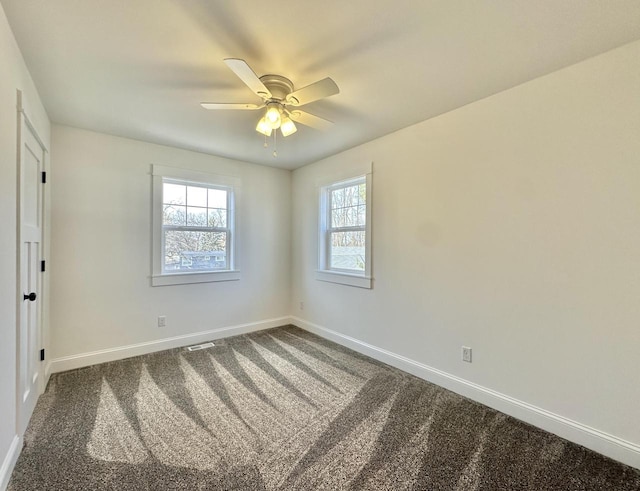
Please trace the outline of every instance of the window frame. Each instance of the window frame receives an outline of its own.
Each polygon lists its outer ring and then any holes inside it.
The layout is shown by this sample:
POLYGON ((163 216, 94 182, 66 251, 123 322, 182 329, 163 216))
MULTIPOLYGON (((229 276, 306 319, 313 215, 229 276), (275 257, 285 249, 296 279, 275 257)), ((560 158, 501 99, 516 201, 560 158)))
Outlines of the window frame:
POLYGON ((236 213, 240 188, 240 182, 238 178, 158 165, 153 164, 152 169, 152 263, 151 286, 158 286, 240 280, 240 272, 238 268, 237 254, 238 241, 236 213), (195 231, 223 231, 228 234, 226 247, 227 259, 227 269, 221 270, 195 271, 187 272, 183 271, 171 272, 164 270, 164 233, 166 229, 163 223, 163 182, 223 189, 227 191, 227 227, 168 226, 169 229, 195 231))
POLYGON ((372 256, 371 251, 372 229, 372 163, 367 163, 359 166, 354 166, 350 170, 319 183, 318 244, 318 268, 316 272, 316 279, 323 281, 368 289, 372 289, 372 256), (362 182, 366 185, 366 210, 364 227, 331 227, 331 192, 335 190, 362 182), (342 268, 334 268, 330 267, 331 234, 338 231, 365 231, 365 266, 363 272, 342 268))

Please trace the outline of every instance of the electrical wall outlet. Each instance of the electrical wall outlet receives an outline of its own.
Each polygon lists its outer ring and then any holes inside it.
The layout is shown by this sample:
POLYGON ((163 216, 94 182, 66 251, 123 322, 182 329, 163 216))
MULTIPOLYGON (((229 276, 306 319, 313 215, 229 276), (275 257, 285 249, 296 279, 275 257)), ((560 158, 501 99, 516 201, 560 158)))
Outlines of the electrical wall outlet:
POLYGON ((462 349, 462 361, 467 362, 471 363, 472 361, 472 348, 463 346, 462 349))
POLYGON ((158 327, 165 327, 166 325, 166 316, 159 316, 157 320, 157 323, 158 327))
POLYGON ((300 310, 304 310, 304 302, 301 301, 299 305, 300 310))

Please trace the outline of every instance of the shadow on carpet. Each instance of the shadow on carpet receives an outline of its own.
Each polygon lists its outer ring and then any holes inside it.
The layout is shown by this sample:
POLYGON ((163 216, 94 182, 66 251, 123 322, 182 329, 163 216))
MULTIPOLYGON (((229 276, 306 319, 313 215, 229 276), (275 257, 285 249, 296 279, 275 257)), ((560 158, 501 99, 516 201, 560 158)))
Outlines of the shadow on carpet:
POLYGON ((294 327, 287 326, 216 341, 213 348, 192 352, 176 349, 53 375, 46 392, 39 401, 25 436, 25 444, 10 481, 8 491, 57 490, 320 490, 640 490, 640 472, 434 385, 294 327))

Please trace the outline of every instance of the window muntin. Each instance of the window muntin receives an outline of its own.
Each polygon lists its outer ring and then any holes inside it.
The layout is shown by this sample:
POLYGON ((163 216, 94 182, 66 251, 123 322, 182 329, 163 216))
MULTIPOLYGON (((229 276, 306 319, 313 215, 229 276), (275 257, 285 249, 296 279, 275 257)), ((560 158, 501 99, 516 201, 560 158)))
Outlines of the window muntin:
POLYGON ((231 247, 232 235, 229 213, 232 208, 233 193, 231 188, 203 183, 197 183, 168 178, 162 178, 162 259, 161 270, 163 274, 226 271, 231 270, 231 247))
POLYGON ((326 188, 327 198, 327 203, 326 254, 326 269, 334 271, 341 271, 359 274, 364 274, 366 262, 366 180, 364 176, 357 179, 332 185, 326 188))

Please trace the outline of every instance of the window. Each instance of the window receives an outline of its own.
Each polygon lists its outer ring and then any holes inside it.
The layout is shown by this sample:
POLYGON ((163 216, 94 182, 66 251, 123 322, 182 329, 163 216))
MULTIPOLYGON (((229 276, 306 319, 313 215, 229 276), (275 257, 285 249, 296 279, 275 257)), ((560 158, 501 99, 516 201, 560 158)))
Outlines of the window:
POLYGON ((371 175, 369 166, 369 173, 348 179, 330 183, 320 188, 319 245, 319 269, 316 276, 320 280, 367 288, 371 288, 371 259, 370 248, 371 236, 370 227, 371 215, 370 211, 371 175))
POLYGON ((238 184, 236 179, 227 177, 153 165, 153 267, 152 286, 232 280, 239 279, 239 273, 234 269, 235 257, 234 210, 238 184))
POLYGON ((339 183, 327 188, 326 192, 327 206, 327 226, 326 230, 327 250, 327 269, 352 273, 364 273, 365 262, 366 200, 366 186, 365 177, 352 181, 339 183))
POLYGON ((229 270, 229 246, 232 240, 227 218, 232 190, 225 187, 191 183, 173 179, 163 178, 162 203, 162 273, 180 272, 229 270))

